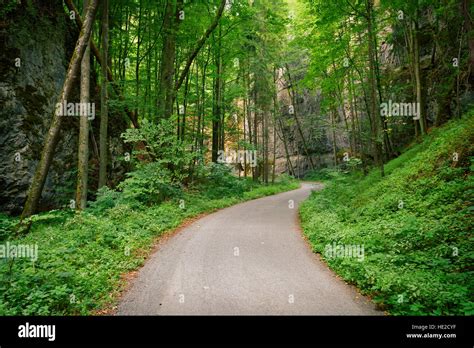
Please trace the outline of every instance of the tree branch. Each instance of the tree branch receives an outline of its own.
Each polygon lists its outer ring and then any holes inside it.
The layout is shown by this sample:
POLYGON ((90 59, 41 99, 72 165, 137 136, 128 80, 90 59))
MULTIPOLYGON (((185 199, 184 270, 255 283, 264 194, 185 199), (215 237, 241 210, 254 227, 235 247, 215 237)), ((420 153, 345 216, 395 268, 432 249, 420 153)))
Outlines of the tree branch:
POLYGON ((195 58, 206 41, 215 28, 216 28, 225 8, 226 0, 222 0, 215 17, 212 23, 198 42, 196 46, 193 51, 188 58, 184 69, 181 73, 179 78, 176 83, 174 87, 175 92, 178 91, 187 75, 192 64, 195 58))
MULTIPOLYGON (((112 85, 115 92, 119 98, 120 101, 124 101, 125 99, 119 87, 113 77, 113 75, 109 66, 107 66, 107 78, 112 85)), ((79 30, 82 30, 83 22, 80 16, 79 12, 71 0, 65 0, 66 5, 71 12, 72 10, 75 14, 75 21, 77 26, 79 30)), ((91 39, 90 44, 91 50, 100 66, 103 66, 102 56, 99 51, 99 50, 93 41, 91 39)), ((140 127, 138 121, 137 116, 134 112, 129 110, 127 106, 125 106, 124 109, 125 112, 130 119, 135 129, 140 127)))

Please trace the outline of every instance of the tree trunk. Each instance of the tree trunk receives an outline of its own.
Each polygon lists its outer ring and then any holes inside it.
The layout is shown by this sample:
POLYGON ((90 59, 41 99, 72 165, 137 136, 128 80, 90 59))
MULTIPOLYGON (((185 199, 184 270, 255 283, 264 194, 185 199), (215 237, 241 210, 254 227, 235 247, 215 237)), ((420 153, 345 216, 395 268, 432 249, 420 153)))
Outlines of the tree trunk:
MULTIPOLYGON (((38 164, 30 186, 27 198, 21 217, 22 220, 27 217, 31 216, 36 211, 51 163, 57 143, 59 139, 59 134, 62 118, 60 111, 56 107, 52 120, 50 128, 46 136, 45 143, 42 151, 40 160, 38 164)), ((69 98, 73 87, 73 83, 77 75, 81 61, 91 36, 92 26, 97 9, 98 0, 91 0, 86 13, 84 24, 79 35, 67 72, 59 100, 59 104, 66 102, 69 98)))
POLYGON ((162 59, 160 73, 160 86, 157 109, 159 117, 167 119, 172 115, 174 98, 174 84, 173 84, 175 72, 176 46, 176 36, 179 25, 180 17, 180 12, 183 7, 183 0, 167 0, 164 16, 163 27, 164 38, 163 36, 162 59))
POLYGON ((219 127, 219 145, 220 143, 219 150, 225 151, 225 110, 226 112, 225 103, 225 89, 226 85, 225 83, 225 79, 223 78, 221 82, 222 86, 222 88, 220 94, 220 112, 221 114, 219 127))
MULTIPOLYGON (((393 157, 393 149, 391 140, 390 140, 386 117, 379 112, 378 113, 380 118, 380 122, 383 140, 383 143, 385 151, 385 157, 386 161, 393 157)), ((382 87, 380 73, 380 67, 377 48, 378 46, 377 41, 377 37, 374 33, 374 57, 375 73, 377 85, 377 89, 379 98, 379 106, 383 101, 382 87)), ((374 20, 373 27, 373 31, 376 32, 376 24, 374 20)))
POLYGON ((277 82, 276 67, 274 67, 273 72, 273 86, 274 90, 272 98, 273 100, 273 108, 272 112, 273 120, 272 118, 273 134, 273 156, 272 160, 273 162, 272 173, 272 184, 273 184, 275 180, 276 160, 276 124, 277 102, 277 91, 278 89, 277 82))
POLYGON ((464 25, 467 35, 468 44, 469 48, 469 57, 470 75, 473 76, 474 74, 474 33, 472 29, 472 14, 470 11, 470 0, 463 0, 462 7, 462 11, 464 19, 464 25))
MULTIPOLYGON (((244 66, 243 70, 243 79, 242 77, 244 92, 245 90, 243 101, 243 138, 244 144, 246 144, 247 138, 247 129, 246 124, 248 109, 247 98, 248 92, 247 88, 248 70, 246 66, 244 66)), ((244 151, 244 166, 243 164, 244 172, 244 177, 247 178, 247 160, 246 151, 244 151)))
POLYGON ((205 103, 206 77, 207 67, 209 62, 210 54, 210 45, 208 48, 207 57, 202 70, 202 75, 201 94, 200 92, 201 97, 201 101, 200 105, 198 109, 198 123, 197 128, 196 145, 196 149, 198 149, 200 157, 202 155, 203 145, 203 127, 204 123, 205 103))
POLYGON ((356 110, 355 103, 353 97, 352 75, 352 70, 349 70, 348 79, 348 88, 350 109, 351 121, 351 145, 352 150, 354 156, 358 152, 357 149, 356 131, 355 128, 356 110))
POLYGON ((142 41, 142 36, 141 32, 142 26, 142 0, 140 0, 139 3, 139 8, 137 28, 137 44, 136 53, 135 76, 135 96, 136 100, 135 105, 136 105, 135 110, 135 114, 138 115, 139 113, 138 107, 139 103, 140 83, 140 75, 139 73, 141 60, 140 59, 140 49, 142 41))
MULTIPOLYGON (((253 100, 254 108, 253 129, 253 141, 254 149, 256 149, 257 153, 258 154, 258 108, 257 110, 258 103, 257 99, 258 97, 256 85, 256 80, 257 78, 254 73, 254 79, 253 100)), ((254 181, 258 181, 260 176, 260 168, 257 160, 257 164, 253 169, 253 179, 254 181)), ((257 156, 258 159, 258 155, 257 156)))
MULTIPOLYGON (((416 95, 418 106, 418 111, 419 123, 422 136, 426 134, 426 118, 424 105, 423 101, 421 76, 420 59, 419 36, 418 15, 415 21, 413 21, 413 38, 414 60, 414 67, 416 86, 416 95)), ((418 12, 418 8, 416 11, 418 12)))
POLYGON ((222 78, 222 69, 221 46, 221 25, 219 25, 219 32, 217 40, 218 42, 216 56, 215 61, 217 69, 214 87, 214 109, 212 121, 212 162, 217 162, 218 156, 218 152, 221 144, 220 139, 221 108, 222 78))
POLYGON ((284 145, 285 153, 287 162, 287 166, 289 170, 289 174, 294 176, 295 174, 294 168, 292 164, 288 148, 288 146, 284 133, 283 125, 281 120, 282 119, 277 116, 278 121, 282 136, 281 135, 281 139, 284 145))
POLYGON ((374 156, 375 162, 380 168, 381 176, 384 176, 384 165, 382 159, 381 145, 379 141, 379 129, 378 122, 380 118, 379 115, 379 108, 377 108, 377 95, 376 76, 374 38, 373 23, 373 0, 367 0, 366 4, 367 12, 368 45, 369 65, 369 74, 370 96, 370 111, 369 113, 371 121, 372 142, 374 150, 374 156))
POLYGON ((183 112, 181 124, 180 129, 179 139, 183 140, 184 142, 185 134, 186 121, 187 107, 187 100, 189 89, 189 79, 191 74, 188 74, 186 78, 184 95, 183 100, 183 112))
POLYGON ((108 93, 107 89, 108 51, 108 7, 109 5, 108 0, 103 0, 102 27, 102 70, 101 102, 100 137, 99 141, 100 145, 100 158, 99 177, 98 188, 105 186, 107 181, 108 144, 108 93))
POLYGON ((335 120, 336 116, 336 110, 334 106, 333 105, 331 112, 331 120, 332 138, 333 158, 334 163, 334 167, 336 168, 338 164, 337 157, 336 135, 335 128, 336 128, 336 124, 335 120))
POLYGON ((269 137, 268 130, 268 109, 263 112, 262 127, 263 135, 263 146, 264 158, 263 165, 264 163, 263 173, 263 177, 265 184, 268 184, 269 172, 269 166, 268 155, 269 157, 268 148, 269 137))
MULTIPOLYGON (((81 210, 85 209, 87 204, 87 192, 89 148, 88 138, 89 136, 89 121, 88 116, 86 113, 79 115, 80 123, 78 145, 78 168, 76 192, 76 209, 81 210)), ((88 43, 81 62, 80 94, 80 101, 82 105, 87 105, 90 101, 90 47, 88 43)), ((88 4, 88 0, 84 0, 84 14, 88 4)))

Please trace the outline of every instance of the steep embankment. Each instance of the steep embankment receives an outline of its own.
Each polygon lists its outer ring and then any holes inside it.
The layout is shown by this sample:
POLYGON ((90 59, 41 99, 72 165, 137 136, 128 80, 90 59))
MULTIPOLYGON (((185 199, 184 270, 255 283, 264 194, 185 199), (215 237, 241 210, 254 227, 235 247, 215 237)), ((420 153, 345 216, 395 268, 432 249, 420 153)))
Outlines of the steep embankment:
POLYGON ((399 157, 386 164, 386 177, 382 179, 376 169, 366 177, 329 173, 327 188, 320 192, 316 192, 301 206, 300 213, 304 230, 315 252, 321 253, 331 267, 346 280, 357 285, 366 294, 371 295, 380 306, 393 314, 432 315, 458 314, 463 315, 473 315, 472 293, 473 289, 472 197, 473 177, 474 112, 472 111, 461 120, 457 120, 435 130, 421 143, 411 147, 399 157), (363 250, 363 257, 351 257, 348 252, 363 250))

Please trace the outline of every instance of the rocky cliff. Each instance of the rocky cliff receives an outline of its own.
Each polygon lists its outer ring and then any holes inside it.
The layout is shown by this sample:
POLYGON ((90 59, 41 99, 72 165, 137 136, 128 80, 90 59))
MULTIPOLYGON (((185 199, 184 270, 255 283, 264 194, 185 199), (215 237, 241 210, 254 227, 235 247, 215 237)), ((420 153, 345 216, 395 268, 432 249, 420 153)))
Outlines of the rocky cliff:
MULTIPOLYGON (((24 2, 11 1, 0 11, 0 148, 0 162, 0 210, 15 214, 20 212, 23 204, 44 143, 44 136, 48 130, 55 106, 63 84, 70 56, 74 48, 77 32, 73 22, 66 13, 60 0, 24 2)), ((60 138, 43 193, 40 209, 56 207, 66 203, 74 198, 75 177, 77 165, 77 145, 79 117, 68 117, 63 121, 60 138)), ((94 173, 97 166, 97 155, 94 150, 94 140, 98 142, 100 100, 95 100, 97 118, 91 121, 93 131, 91 135, 91 189, 95 185, 94 173)), ((114 123, 114 127, 110 132, 114 146, 121 148, 121 143, 116 139, 126 125, 122 120, 114 123)), ((91 83, 91 96, 99 96, 93 75, 91 83)), ((78 101, 78 87, 75 94, 74 102, 78 101)))

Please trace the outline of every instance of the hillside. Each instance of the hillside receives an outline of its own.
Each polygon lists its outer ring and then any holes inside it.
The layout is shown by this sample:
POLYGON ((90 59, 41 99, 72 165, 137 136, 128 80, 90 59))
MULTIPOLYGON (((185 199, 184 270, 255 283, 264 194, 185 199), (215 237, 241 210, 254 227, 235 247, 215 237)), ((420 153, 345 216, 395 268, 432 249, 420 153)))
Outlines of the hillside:
POLYGON ((472 110, 462 120, 450 122, 444 126, 433 130, 421 143, 412 145, 399 157, 386 164, 386 176, 382 178, 376 169, 365 177, 355 174, 346 174, 330 171, 315 173, 314 178, 322 178, 327 187, 322 191, 313 193, 300 209, 304 232, 312 245, 314 251, 322 254, 328 265, 346 281, 357 285, 364 294, 370 295, 379 306, 394 315, 473 315, 472 289, 474 284, 472 275, 473 255, 472 233, 473 227, 472 210, 474 119, 472 110), (356 246, 364 252, 362 257, 343 255, 340 247, 336 253, 330 252, 337 246, 356 246))

